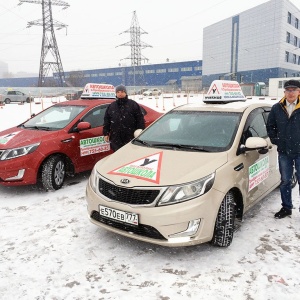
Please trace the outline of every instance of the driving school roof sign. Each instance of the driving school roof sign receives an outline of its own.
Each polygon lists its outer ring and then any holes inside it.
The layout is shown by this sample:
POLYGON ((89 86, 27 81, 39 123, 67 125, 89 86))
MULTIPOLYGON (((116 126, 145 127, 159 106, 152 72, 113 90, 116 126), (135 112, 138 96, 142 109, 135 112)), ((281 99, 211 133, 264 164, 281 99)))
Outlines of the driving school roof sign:
POLYGON ((115 99, 116 95, 114 86, 109 84, 104 84, 88 83, 84 88, 81 98, 108 98, 115 99))
POLYGON ((204 95, 204 100, 202 100, 206 103, 224 103, 238 101, 246 101, 246 99, 241 88, 241 87, 237 81, 219 80, 214 80, 211 85, 209 89, 207 94, 204 95))

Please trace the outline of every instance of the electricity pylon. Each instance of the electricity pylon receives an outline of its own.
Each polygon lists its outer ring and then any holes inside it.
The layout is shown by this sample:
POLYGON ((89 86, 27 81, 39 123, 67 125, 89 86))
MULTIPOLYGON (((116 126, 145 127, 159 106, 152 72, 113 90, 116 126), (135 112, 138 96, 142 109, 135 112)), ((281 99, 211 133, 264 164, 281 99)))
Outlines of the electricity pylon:
POLYGON ((57 21, 53 20, 52 15, 52 5, 62 6, 64 10, 70 6, 67 2, 58 0, 20 0, 19 6, 24 2, 38 4, 42 4, 42 19, 37 20, 28 22, 27 27, 28 28, 34 25, 43 26, 43 35, 41 53, 40 62, 39 77, 38 86, 41 87, 46 86, 46 78, 48 74, 50 69, 57 74, 56 80, 59 86, 63 87, 65 82, 64 73, 58 47, 56 40, 54 30, 54 26, 59 30, 63 28, 67 28, 67 25, 64 24, 57 21))
POLYGON ((131 66, 140 66, 141 64, 142 58, 144 59, 142 60, 148 61, 148 59, 141 55, 141 50, 147 47, 153 47, 141 41, 141 35, 144 34, 149 34, 143 30, 139 25, 139 23, 136 15, 136 11, 134 11, 132 20, 131 25, 129 29, 119 34, 126 33, 130 33, 130 42, 125 43, 118 46, 116 47, 123 46, 130 46, 131 48, 131 56, 123 59, 130 59, 131 61, 131 66))
POLYGON ((123 46, 130 46, 131 48, 131 55, 128 57, 120 60, 129 59, 131 60, 131 65, 133 68, 133 82, 129 82, 131 83, 135 86, 136 84, 136 79, 140 79, 138 80, 137 80, 139 84, 137 85, 145 85, 145 80, 143 75, 143 71, 141 65, 142 60, 147 61, 149 60, 141 54, 141 50, 147 47, 153 47, 141 41, 141 35, 144 34, 149 34, 143 30, 139 25, 139 23, 136 15, 136 11, 134 11, 132 20, 131 25, 129 29, 119 34, 126 33, 130 33, 130 41, 126 43, 122 44, 116 47, 123 46), (139 77, 140 78, 136 78, 136 75, 139 77))

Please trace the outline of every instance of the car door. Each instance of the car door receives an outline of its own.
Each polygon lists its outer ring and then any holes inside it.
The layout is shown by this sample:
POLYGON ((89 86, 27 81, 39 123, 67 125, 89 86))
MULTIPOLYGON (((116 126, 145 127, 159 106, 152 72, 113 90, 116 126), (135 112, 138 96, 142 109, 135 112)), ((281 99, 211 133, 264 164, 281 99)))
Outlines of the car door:
MULTIPOLYGON (((252 204, 259 198, 265 194, 279 182, 280 178, 278 170, 277 157, 277 152, 275 147, 269 147, 268 152, 264 154, 260 154, 258 150, 247 151, 243 156, 243 163, 245 171, 245 180, 247 188, 246 207, 252 204)), ((247 138, 252 137, 260 137, 265 139, 270 144, 266 129, 266 122, 269 109, 268 107, 264 108, 255 108, 249 115, 244 126, 241 144, 245 144, 247 138)))
POLYGON ((18 102, 25 102, 25 97, 23 93, 19 91, 15 91, 16 95, 15 98, 16 96, 15 101, 18 102))
POLYGON ((74 140, 72 143, 74 150, 72 155, 74 163, 78 172, 91 169, 96 162, 106 156, 112 153, 109 143, 105 143, 103 133, 104 115, 107 108, 109 104, 104 104, 106 105, 101 105, 94 108, 88 112, 80 120, 84 122, 88 122, 92 125, 90 129, 84 130, 74 134, 74 140))

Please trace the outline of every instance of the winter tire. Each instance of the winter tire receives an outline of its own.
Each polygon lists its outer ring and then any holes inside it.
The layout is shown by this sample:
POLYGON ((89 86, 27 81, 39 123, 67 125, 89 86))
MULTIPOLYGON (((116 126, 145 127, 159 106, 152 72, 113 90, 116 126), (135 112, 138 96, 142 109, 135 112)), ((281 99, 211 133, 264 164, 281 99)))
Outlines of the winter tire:
POLYGON ((44 189, 49 190, 57 190, 61 188, 64 182, 66 173, 65 167, 65 163, 62 157, 58 155, 54 155, 54 156, 49 157, 42 166, 41 179, 44 189))
POLYGON ((215 225, 214 233, 213 238, 211 242, 213 246, 227 247, 230 245, 233 239, 234 228, 235 214, 235 207, 234 196, 232 192, 228 192, 223 199, 219 209, 215 225))

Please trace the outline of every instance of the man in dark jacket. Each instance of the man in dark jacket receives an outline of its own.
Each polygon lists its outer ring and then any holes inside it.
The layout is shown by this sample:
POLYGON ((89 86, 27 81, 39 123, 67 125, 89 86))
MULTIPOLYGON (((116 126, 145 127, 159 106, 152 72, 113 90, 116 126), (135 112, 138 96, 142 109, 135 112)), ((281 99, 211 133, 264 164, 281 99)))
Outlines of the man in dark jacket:
POLYGON ((130 141, 134 136, 134 131, 137 129, 145 129, 145 122, 143 114, 141 109, 138 103, 133 100, 128 99, 126 87, 124 85, 120 85, 115 88, 116 94, 116 101, 110 104, 106 111, 104 118, 104 128, 103 130, 105 141, 108 142, 110 141, 112 149, 116 151, 130 141))
POLYGON ((292 201, 292 190, 291 185, 294 167, 295 167, 297 176, 298 184, 300 181, 300 82, 297 80, 289 80, 284 85, 284 96, 278 103, 274 104, 269 115, 267 125, 267 131, 270 138, 271 142, 277 146, 279 166, 279 170, 281 175, 281 181, 280 188, 282 204, 282 209, 273 216, 276 218, 283 218, 292 215, 292 210, 293 206, 292 201))

